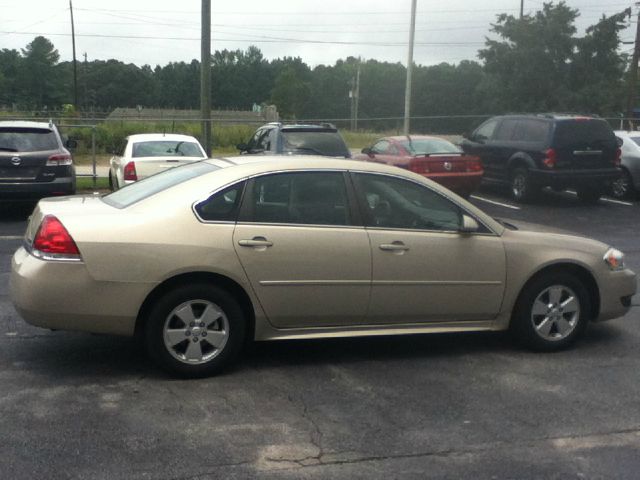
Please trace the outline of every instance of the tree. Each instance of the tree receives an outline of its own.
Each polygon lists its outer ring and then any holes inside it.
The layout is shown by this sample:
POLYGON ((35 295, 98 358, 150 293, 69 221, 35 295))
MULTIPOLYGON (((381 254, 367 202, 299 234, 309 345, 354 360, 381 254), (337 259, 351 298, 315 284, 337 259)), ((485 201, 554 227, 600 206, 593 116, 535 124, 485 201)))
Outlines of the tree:
POLYGON ((294 66, 288 65, 278 75, 275 81, 273 89, 271 93, 271 102, 276 105, 281 115, 285 118, 291 119, 299 116, 303 113, 305 106, 309 99, 311 92, 309 83, 303 80, 294 66))
POLYGON ((602 18, 597 24, 588 28, 584 37, 577 37, 574 24, 579 12, 567 6, 562 0, 559 4, 544 3, 542 10, 519 19, 509 15, 501 14, 491 30, 500 36, 501 40, 487 40, 485 49, 479 50, 479 55, 484 61, 486 79, 479 87, 485 98, 494 98, 493 114, 502 111, 582 111, 589 113, 609 114, 619 111, 622 99, 621 85, 625 64, 625 57, 617 51, 620 44, 619 32, 624 28, 624 20, 629 11, 602 18))
POLYGON ((22 50, 23 59, 22 66, 18 75, 22 86, 23 94, 34 107, 39 108, 58 105, 62 96, 61 84, 58 77, 54 72, 59 59, 59 54, 52 43, 44 37, 38 36, 22 50))

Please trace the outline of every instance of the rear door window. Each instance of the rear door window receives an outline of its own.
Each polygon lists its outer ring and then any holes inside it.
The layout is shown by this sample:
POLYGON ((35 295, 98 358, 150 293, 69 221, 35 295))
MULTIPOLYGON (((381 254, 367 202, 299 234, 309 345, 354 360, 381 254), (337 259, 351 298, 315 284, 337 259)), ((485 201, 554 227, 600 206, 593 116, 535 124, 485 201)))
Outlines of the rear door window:
POLYGON ((247 214, 247 220, 251 222, 264 223, 331 225, 350 225, 350 220, 345 179, 342 172, 298 172, 267 175, 256 178, 251 189, 247 214))
POLYGON ((226 188, 214 194, 206 200, 197 204, 194 208, 202 220, 209 221, 234 222, 236 219, 240 203, 245 182, 241 182, 232 186, 226 188))
POLYGON ((26 128, 0 128, 0 151, 9 152, 32 152, 56 150, 60 148, 56 135, 53 131, 48 129, 26 128))

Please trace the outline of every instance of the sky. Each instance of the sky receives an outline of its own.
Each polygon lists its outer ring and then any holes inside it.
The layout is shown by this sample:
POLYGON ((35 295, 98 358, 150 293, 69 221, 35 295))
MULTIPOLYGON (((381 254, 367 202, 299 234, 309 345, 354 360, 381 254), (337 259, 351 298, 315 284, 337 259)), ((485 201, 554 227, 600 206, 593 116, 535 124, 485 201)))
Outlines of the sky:
MULTIPOLYGON (((212 50, 243 49, 255 44, 267 59, 298 55, 312 67, 322 64, 330 65, 349 56, 407 64, 411 0, 212 0, 212 50)), ((127 63, 157 65, 200 58, 200 0, 184 0, 177 2, 162 0, 73 0, 77 59, 99 60, 116 59, 127 63)), ((521 0, 417 0, 414 63, 431 66, 442 62, 457 63, 463 60, 477 60, 477 50, 482 48, 486 37, 491 36, 490 25, 501 12, 518 16, 521 0)), ((69 0, 0 0, 0 48, 22 49, 38 35, 48 37, 59 51, 61 61, 72 60, 72 48, 69 0)), ((602 16, 620 12, 634 3, 617 0, 567 0, 566 4, 581 11, 576 26, 580 34, 602 16)), ((524 0, 524 14, 542 9, 542 0, 524 0)), ((624 41, 633 41, 636 23, 631 23, 621 36, 624 41)), ((623 50, 632 51, 632 45, 623 45, 623 50)))

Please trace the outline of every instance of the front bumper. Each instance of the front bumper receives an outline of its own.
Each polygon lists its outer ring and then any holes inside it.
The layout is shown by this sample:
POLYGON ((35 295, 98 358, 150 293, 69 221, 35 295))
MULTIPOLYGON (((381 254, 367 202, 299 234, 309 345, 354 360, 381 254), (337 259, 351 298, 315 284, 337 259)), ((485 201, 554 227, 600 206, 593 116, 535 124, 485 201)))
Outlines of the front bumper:
POLYGON ((629 300, 631 296, 635 295, 637 287, 637 278, 635 273, 629 269, 625 269, 617 272, 610 272, 605 282, 601 282, 600 287, 600 311, 596 320, 601 321, 620 317, 626 314, 630 308, 630 304, 629 300))
POLYGON ((113 282, 98 282, 91 277, 84 263, 80 262, 47 261, 41 260, 29 254, 24 247, 20 247, 13 256, 10 280, 10 295, 15 308, 25 321, 36 326, 52 329, 80 331, 130 336, 133 335, 137 316, 140 306, 154 285, 113 282))

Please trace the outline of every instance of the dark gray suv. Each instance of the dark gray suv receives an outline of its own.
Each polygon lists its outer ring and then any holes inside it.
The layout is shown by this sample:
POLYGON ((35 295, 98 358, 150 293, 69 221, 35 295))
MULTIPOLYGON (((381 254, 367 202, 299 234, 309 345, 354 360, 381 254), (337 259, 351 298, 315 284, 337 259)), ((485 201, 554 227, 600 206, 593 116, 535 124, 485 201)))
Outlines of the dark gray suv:
POLYGON ((620 150, 614 133, 606 121, 597 117, 573 115, 542 114, 538 115, 509 115, 494 117, 481 124, 471 135, 467 135, 461 146, 465 152, 479 156, 484 166, 484 179, 509 185, 512 197, 518 201, 525 202, 533 199, 541 188, 549 186, 556 190, 574 188, 581 200, 590 203, 596 202, 613 181, 620 176, 620 150))
POLYGON ((15 200, 36 200, 43 197, 74 194, 76 190, 75 169, 71 153, 64 147, 75 148, 75 141, 71 140, 64 143, 56 126, 52 122, 0 121, 0 198, 15 200))
POLYGON ((247 144, 240 144, 236 146, 241 153, 252 154, 306 154, 350 158, 351 153, 334 125, 326 123, 318 124, 285 124, 277 122, 273 122, 260 127, 254 134, 247 144))

